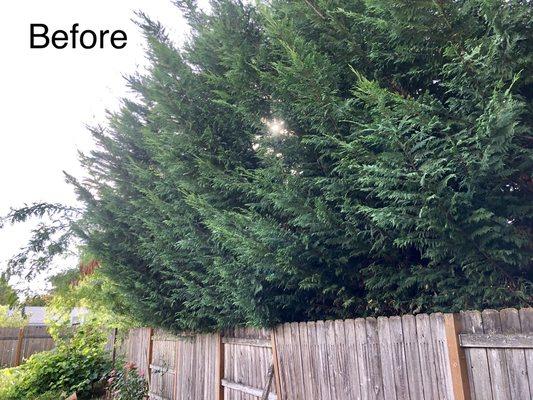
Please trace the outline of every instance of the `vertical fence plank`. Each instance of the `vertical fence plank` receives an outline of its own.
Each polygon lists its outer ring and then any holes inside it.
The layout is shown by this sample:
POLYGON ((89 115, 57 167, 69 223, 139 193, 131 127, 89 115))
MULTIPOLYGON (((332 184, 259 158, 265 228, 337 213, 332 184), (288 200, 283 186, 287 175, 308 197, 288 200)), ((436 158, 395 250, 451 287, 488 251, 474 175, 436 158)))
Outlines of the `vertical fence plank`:
POLYGON ((393 362, 393 351, 392 347, 389 323, 389 318, 385 317, 378 317, 377 322, 379 342, 380 359, 382 368, 383 378, 383 385, 384 395, 386 399, 396 399, 396 388, 394 374, 395 365, 393 362))
MULTIPOLYGON (((240 348, 236 345, 232 345, 234 352, 235 365, 234 366, 234 377, 235 375, 234 381, 240 383, 242 382, 241 366, 242 368, 241 359, 240 348)), ((233 398, 236 400, 245 400, 245 394, 238 391, 233 391, 233 398)), ((236 327, 234 333, 235 331, 235 337, 239 337, 241 331, 241 327, 236 327)))
POLYGON ((147 352, 146 367, 146 371, 149 383, 150 383, 151 377, 151 366, 153 354, 153 332, 154 332, 153 328, 147 328, 146 337, 146 342, 148 347, 147 352))
POLYGON ((272 356, 274 372, 275 385, 277 398, 279 400, 285 400, 282 393, 281 382, 281 376, 278 351, 277 338, 276 330, 274 328, 271 333, 272 356))
POLYGON ((294 366, 294 378, 295 380, 293 384, 295 388, 295 399, 306 398, 306 391, 305 386, 309 384, 306 382, 303 365, 302 354, 299 331, 298 323, 294 322, 289 324, 290 328, 290 332, 292 348, 291 350, 292 354, 292 362, 294 366))
POLYGON ((175 369, 174 378, 174 387, 173 400, 177 400, 179 395, 179 384, 181 371, 179 363, 180 342, 178 338, 176 338, 176 340, 174 344, 174 371, 175 369))
POLYGON ((438 384, 439 395, 442 400, 453 400, 453 397, 451 383, 451 377, 448 366, 449 358, 447 350, 445 329, 444 322, 444 317, 442 313, 434 313, 430 315, 430 324, 432 335, 432 340, 438 384))
POLYGON ((312 350, 309 345, 309 340, 308 336, 306 323, 303 322, 298 324, 298 331, 300 347, 300 351, 302 359, 302 364, 303 370, 302 377, 305 381, 304 391, 305 389, 304 398, 308 399, 317 398, 318 394, 316 390, 317 387, 315 379, 316 377, 313 376, 313 369, 314 367, 311 363, 311 356, 312 350))
POLYGON ((215 380, 215 400, 224 400, 224 389, 222 385, 222 380, 224 377, 224 370, 225 360, 224 353, 225 351, 221 333, 216 333, 216 354, 215 371, 216 375, 215 380))
POLYGON ((357 343, 355 329, 355 320, 346 320, 345 323, 346 348, 348 376, 347 376, 349 383, 349 392, 350 396, 348 398, 351 400, 358 400, 362 398, 359 371, 356 352, 357 350, 357 343))
MULTIPOLYGON (((507 361, 505 351, 501 349, 487 349, 487 354, 492 391, 494 400, 506 400, 511 399, 511 395, 509 385, 509 380, 507 372, 507 361)), ((502 332, 500 317, 499 312, 495 310, 484 310, 482 313, 482 319, 484 332, 488 334, 494 333, 498 334, 502 332)))
MULTIPOLYGON (((233 347, 234 346, 230 345, 223 346, 224 350, 224 373, 223 378, 231 381, 235 381, 233 374, 233 366, 234 362, 233 357, 233 347)), ((231 400, 231 392, 229 388, 224 388, 224 400, 231 400)), ((227 330, 223 335, 228 335, 229 333, 227 330)))
POLYGON ((367 339, 366 332, 366 321, 362 318, 358 318, 354 321, 357 344, 356 343, 356 349, 357 361, 360 379, 361 395, 362 399, 370 399, 374 397, 372 392, 370 390, 370 383, 371 381, 370 372, 368 368, 368 354, 366 344, 367 339))
POLYGON ((396 387, 396 395, 398 400, 409 400, 410 398, 409 392, 408 375, 407 377, 408 372, 406 368, 406 358, 405 354, 403 333, 401 317, 397 316, 389 317, 389 325, 391 336, 392 357, 394 369, 394 379, 396 387))
POLYGON ((433 351, 429 317, 427 314, 418 314, 415 318, 418 343, 421 366, 422 378, 425 399, 437 400, 440 399, 437 384, 437 380, 435 363, 433 351))
POLYGON ((287 399, 296 399, 298 391, 297 385, 300 383, 297 380, 295 373, 295 365, 294 348, 292 345, 290 324, 283 324, 284 339, 284 343, 285 360, 287 383, 287 399))
POLYGON ((201 335, 195 335, 194 339, 193 362, 193 368, 196 374, 194 381, 193 379, 194 394, 193 398, 203 398, 203 385, 200 384, 203 370, 200 370, 200 361, 202 361, 201 353, 202 349, 202 344, 201 335))
POLYGON ((315 326, 316 328, 316 337, 317 345, 319 353, 319 364, 321 369, 321 373, 319 375, 319 379, 321 391, 321 399, 326 400, 335 400, 331 393, 331 384, 329 381, 329 367, 327 354, 327 350, 326 331, 324 321, 317 321, 315 326))
MULTIPOLYGON (((520 322, 521 322, 522 333, 533 333, 533 308, 524 308, 519 311, 520 322)), ((529 386, 530 391, 530 395, 533 399, 533 349, 526 349, 525 354, 529 386)))
MULTIPOLYGON (((469 369, 470 373, 469 376, 471 383, 471 394, 473 399, 478 400, 492 400, 492 391, 490 383, 490 373, 488 367, 487 353, 485 348, 470 348, 466 350, 467 357, 467 361, 470 367, 469 369)), ((482 323, 481 315, 479 311, 467 311, 462 313, 464 332, 473 333, 484 333, 482 323)))
POLYGON ((352 398, 353 389, 352 387, 353 383, 350 379, 350 375, 348 359, 348 350, 345 328, 349 324, 347 321, 339 320, 334 321, 335 335, 335 342, 333 347, 337 354, 338 388, 338 393, 342 393, 342 400, 348 400, 352 398))
POLYGON ((404 315, 402 318, 402 326, 405 349, 406 365, 408 373, 409 387, 410 398, 414 400, 423 400, 425 399, 424 395, 420 362, 420 356, 419 354, 415 319, 413 315, 404 315))
POLYGON ((284 399, 291 399, 291 385, 289 372, 287 364, 288 352, 287 346, 285 340, 285 332, 284 325, 279 325, 276 329, 275 336, 276 334, 276 343, 278 355, 279 362, 278 362, 280 374, 280 386, 282 391, 282 395, 284 399))
MULTIPOLYGON (((249 348, 248 357, 249 359, 247 364, 248 368, 247 371, 248 376, 246 381, 251 387, 258 388, 264 388, 266 380, 266 373, 263 366, 261 362, 261 355, 253 348, 249 348)), ((247 327, 246 332, 247 337, 254 337, 254 331, 247 327)))
POLYGON ((191 399, 195 398, 195 385, 198 372, 197 370, 196 351, 196 340, 194 335, 188 341, 189 351, 187 355, 187 364, 190 371, 187 383, 187 398, 191 399))
POLYGON ((383 377, 382 373, 378 345, 377 319, 373 317, 368 317, 366 320, 367 346, 370 375, 371 379, 370 388, 376 400, 384 400, 383 387, 383 377))
MULTIPOLYGON (((247 381, 250 386, 257 388, 263 389, 266 387, 267 377, 267 370, 264 369, 268 366, 263 363, 261 348, 248 347, 248 360, 247 367, 248 379, 247 381)), ((261 331, 249 328, 247 328, 246 331, 247 336, 251 338, 257 338, 261 337, 261 331)), ((255 400, 252 396, 251 400, 255 400)))
MULTIPOLYGON (((511 391, 511 397, 514 399, 527 399, 530 395, 525 356, 525 353, 523 349, 504 349, 507 358, 508 374, 511 391)), ((513 334, 522 332, 521 331, 520 321, 517 309, 505 309, 500 312, 501 325, 503 333, 508 333, 513 334)))
POLYGON ((307 329, 307 334, 309 350, 310 351, 309 358, 310 364, 312 371, 312 392, 315 399, 323 398, 324 394, 328 389, 321 386, 321 379, 320 375, 323 373, 321 365, 320 353, 319 344, 317 340, 317 333, 316 326, 315 322, 310 322, 305 324, 307 329))
POLYGON ((334 348, 335 344, 335 330, 334 321, 329 320, 325 322, 325 339, 326 357, 328 368, 328 378, 330 389, 331 399, 341 399, 340 394, 340 390, 338 378, 339 375, 337 361, 337 353, 334 348))

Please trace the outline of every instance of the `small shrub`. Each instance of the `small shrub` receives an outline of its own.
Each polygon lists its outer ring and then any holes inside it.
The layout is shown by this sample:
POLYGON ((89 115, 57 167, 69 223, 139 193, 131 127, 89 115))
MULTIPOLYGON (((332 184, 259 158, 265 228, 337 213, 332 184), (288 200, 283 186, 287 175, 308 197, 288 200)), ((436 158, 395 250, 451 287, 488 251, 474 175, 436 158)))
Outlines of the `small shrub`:
POLYGON ((144 400, 148 398, 148 386, 146 381, 143 376, 140 375, 136 367, 133 363, 127 363, 122 370, 118 371, 113 370, 108 381, 109 386, 108 389, 108 399, 113 400, 144 400))
POLYGON ((48 399, 53 398, 57 400, 76 391, 79 399, 90 399, 99 383, 103 382, 111 368, 111 362, 108 356, 104 351, 105 336, 101 330, 91 325, 80 326, 71 337, 58 341, 56 348, 50 351, 34 354, 21 366, 10 370, 8 374, 4 372, 4 378, 0 380, 0 399, 5 400, 23 400, 48 399))
POLYGON ((15 398, 14 393, 16 388, 16 384, 19 379, 20 368, 8 368, 4 369, 0 369, 0 399, 4 400, 5 399, 9 400, 15 398))

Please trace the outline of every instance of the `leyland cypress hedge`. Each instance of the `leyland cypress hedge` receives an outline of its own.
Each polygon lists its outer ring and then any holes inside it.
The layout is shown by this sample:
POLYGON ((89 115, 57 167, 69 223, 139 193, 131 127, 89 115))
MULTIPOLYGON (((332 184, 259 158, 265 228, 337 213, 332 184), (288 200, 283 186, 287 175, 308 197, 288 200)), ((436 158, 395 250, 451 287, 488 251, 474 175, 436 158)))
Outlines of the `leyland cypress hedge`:
POLYGON ((108 125, 91 130, 99 148, 82 159, 91 179, 75 184, 84 206, 83 216, 75 224, 75 232, 102 263, 104 272, 129 296, 133 311, 147 323, 177 330, 208 330, 236 324, 265 325, 287 321, 528 305, 532 298, 532 202, 533 52, 532 5, 530 0, 343 0, 263 1, 253 5, 235 0, 213 0, 209 12, 197 8, 194 1, 175 1, 191 25, 191 38, 184 48, 176 48, 159 24, 140 14, 140 24, 149 43, 150 71, 127 79, 137 97, 124 101, 121 111, 111 116, 108 125))

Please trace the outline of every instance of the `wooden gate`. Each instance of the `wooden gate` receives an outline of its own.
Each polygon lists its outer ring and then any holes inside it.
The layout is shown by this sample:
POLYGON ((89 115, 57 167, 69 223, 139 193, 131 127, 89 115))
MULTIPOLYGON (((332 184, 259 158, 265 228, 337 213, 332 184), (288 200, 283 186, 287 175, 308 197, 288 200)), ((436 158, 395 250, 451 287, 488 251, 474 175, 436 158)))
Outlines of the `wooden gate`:
POLYGON ((459 336, 460 345, 464 348, 468 370, 471 396, 473 400, 500 400, 529 399, 533 398, 533 308, 525 308, 518 311, 514 309, 506 309, 501 311, 491 310, 461 312, 462 332, 459 336))
POLYGON ((224 332, 220 338, 220 357, 224 357, 220 364, 221 368, 219 372, 221 385, 217 400, 248 400, 263 399, 276 400, 276 386, 278 382, 276 374, 277 366, 273 365, 273 350, 271 336, 271 332, 264 329, 236 328, 224 332))

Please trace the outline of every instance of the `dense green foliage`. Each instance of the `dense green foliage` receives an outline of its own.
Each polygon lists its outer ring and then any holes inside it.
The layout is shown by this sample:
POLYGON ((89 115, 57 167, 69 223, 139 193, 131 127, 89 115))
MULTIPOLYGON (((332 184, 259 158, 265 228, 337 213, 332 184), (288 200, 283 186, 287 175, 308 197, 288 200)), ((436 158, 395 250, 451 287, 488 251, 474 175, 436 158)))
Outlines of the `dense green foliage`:
POLYGON ((18 296, 16 292, 10 284, 4 275, 0 275, 0 305, 12 306, 18 303, 18 296))
POLYGON ((19 328, 27 325, 29 321, 28 316, 24 315, 23 310, 19 307, 10 307, 6 305, 0 305, 0 327, 4 327, 19 328))
POLYGON ((149 46, 150 72, 128 79, 137 100, 124 100, 122 111, 110 117, 109 126, 92 129, 99 150, 82 158, 91 178, 82 184, 71 178, 86 208, 73 229, 102 264, 105 272, 129 299, 132 312, 146 323, 174 329, 210 329, 237 324, 266 325, 282 321, 427 311, 526 305, 532 301, 532 201, 533 51, 532 8, 530 0, 344 0, 268 1, 254 6, 228 0, 213 1, 209 14, 195 7, 195 1, 176 0, 191 24, 192 38, 184 49, 175 48, 159 25, 140 15, 149 46))
POLYGON ((107 338, 103 330, 98 329, 93 325, 86 325, 79 328, 68 338, 55 338, 57 346, 54 350, 34 354, 20 367, 4 370, 0 374, 0 397, 4 400, 20 400, 51 399, 58 400, 76 392, 79 399, 91 399, 98 391, 98 387, 102 393, 106 383, 105 379, 111 370, 111 360, 104 351, 104 344, 107 338))
POLYGON ((130 328, 142 326, 142 322, 136 320, 130 309, 128 297, 117 288, 117 284, 98 270, 86 276, 81 276, 79 269, 67 271, 53 277, 54 287, 47 303, 47 313, 56 323, 69 324, 71 319, 71 312, 73 308, 80 307, 86 309, 92 323, 109 328, 117 328, 125 332, 130 328), (67 278, 75 279, 67 285, 67 278))
POLYGON ((123 369, 117 371, 113 370, 108 381, 108 391, 112 399, 117 400, 147 400, 149 391, 147 382, 141 374, 137 370, 136 366, 128 363, 124 367, 123 369))

